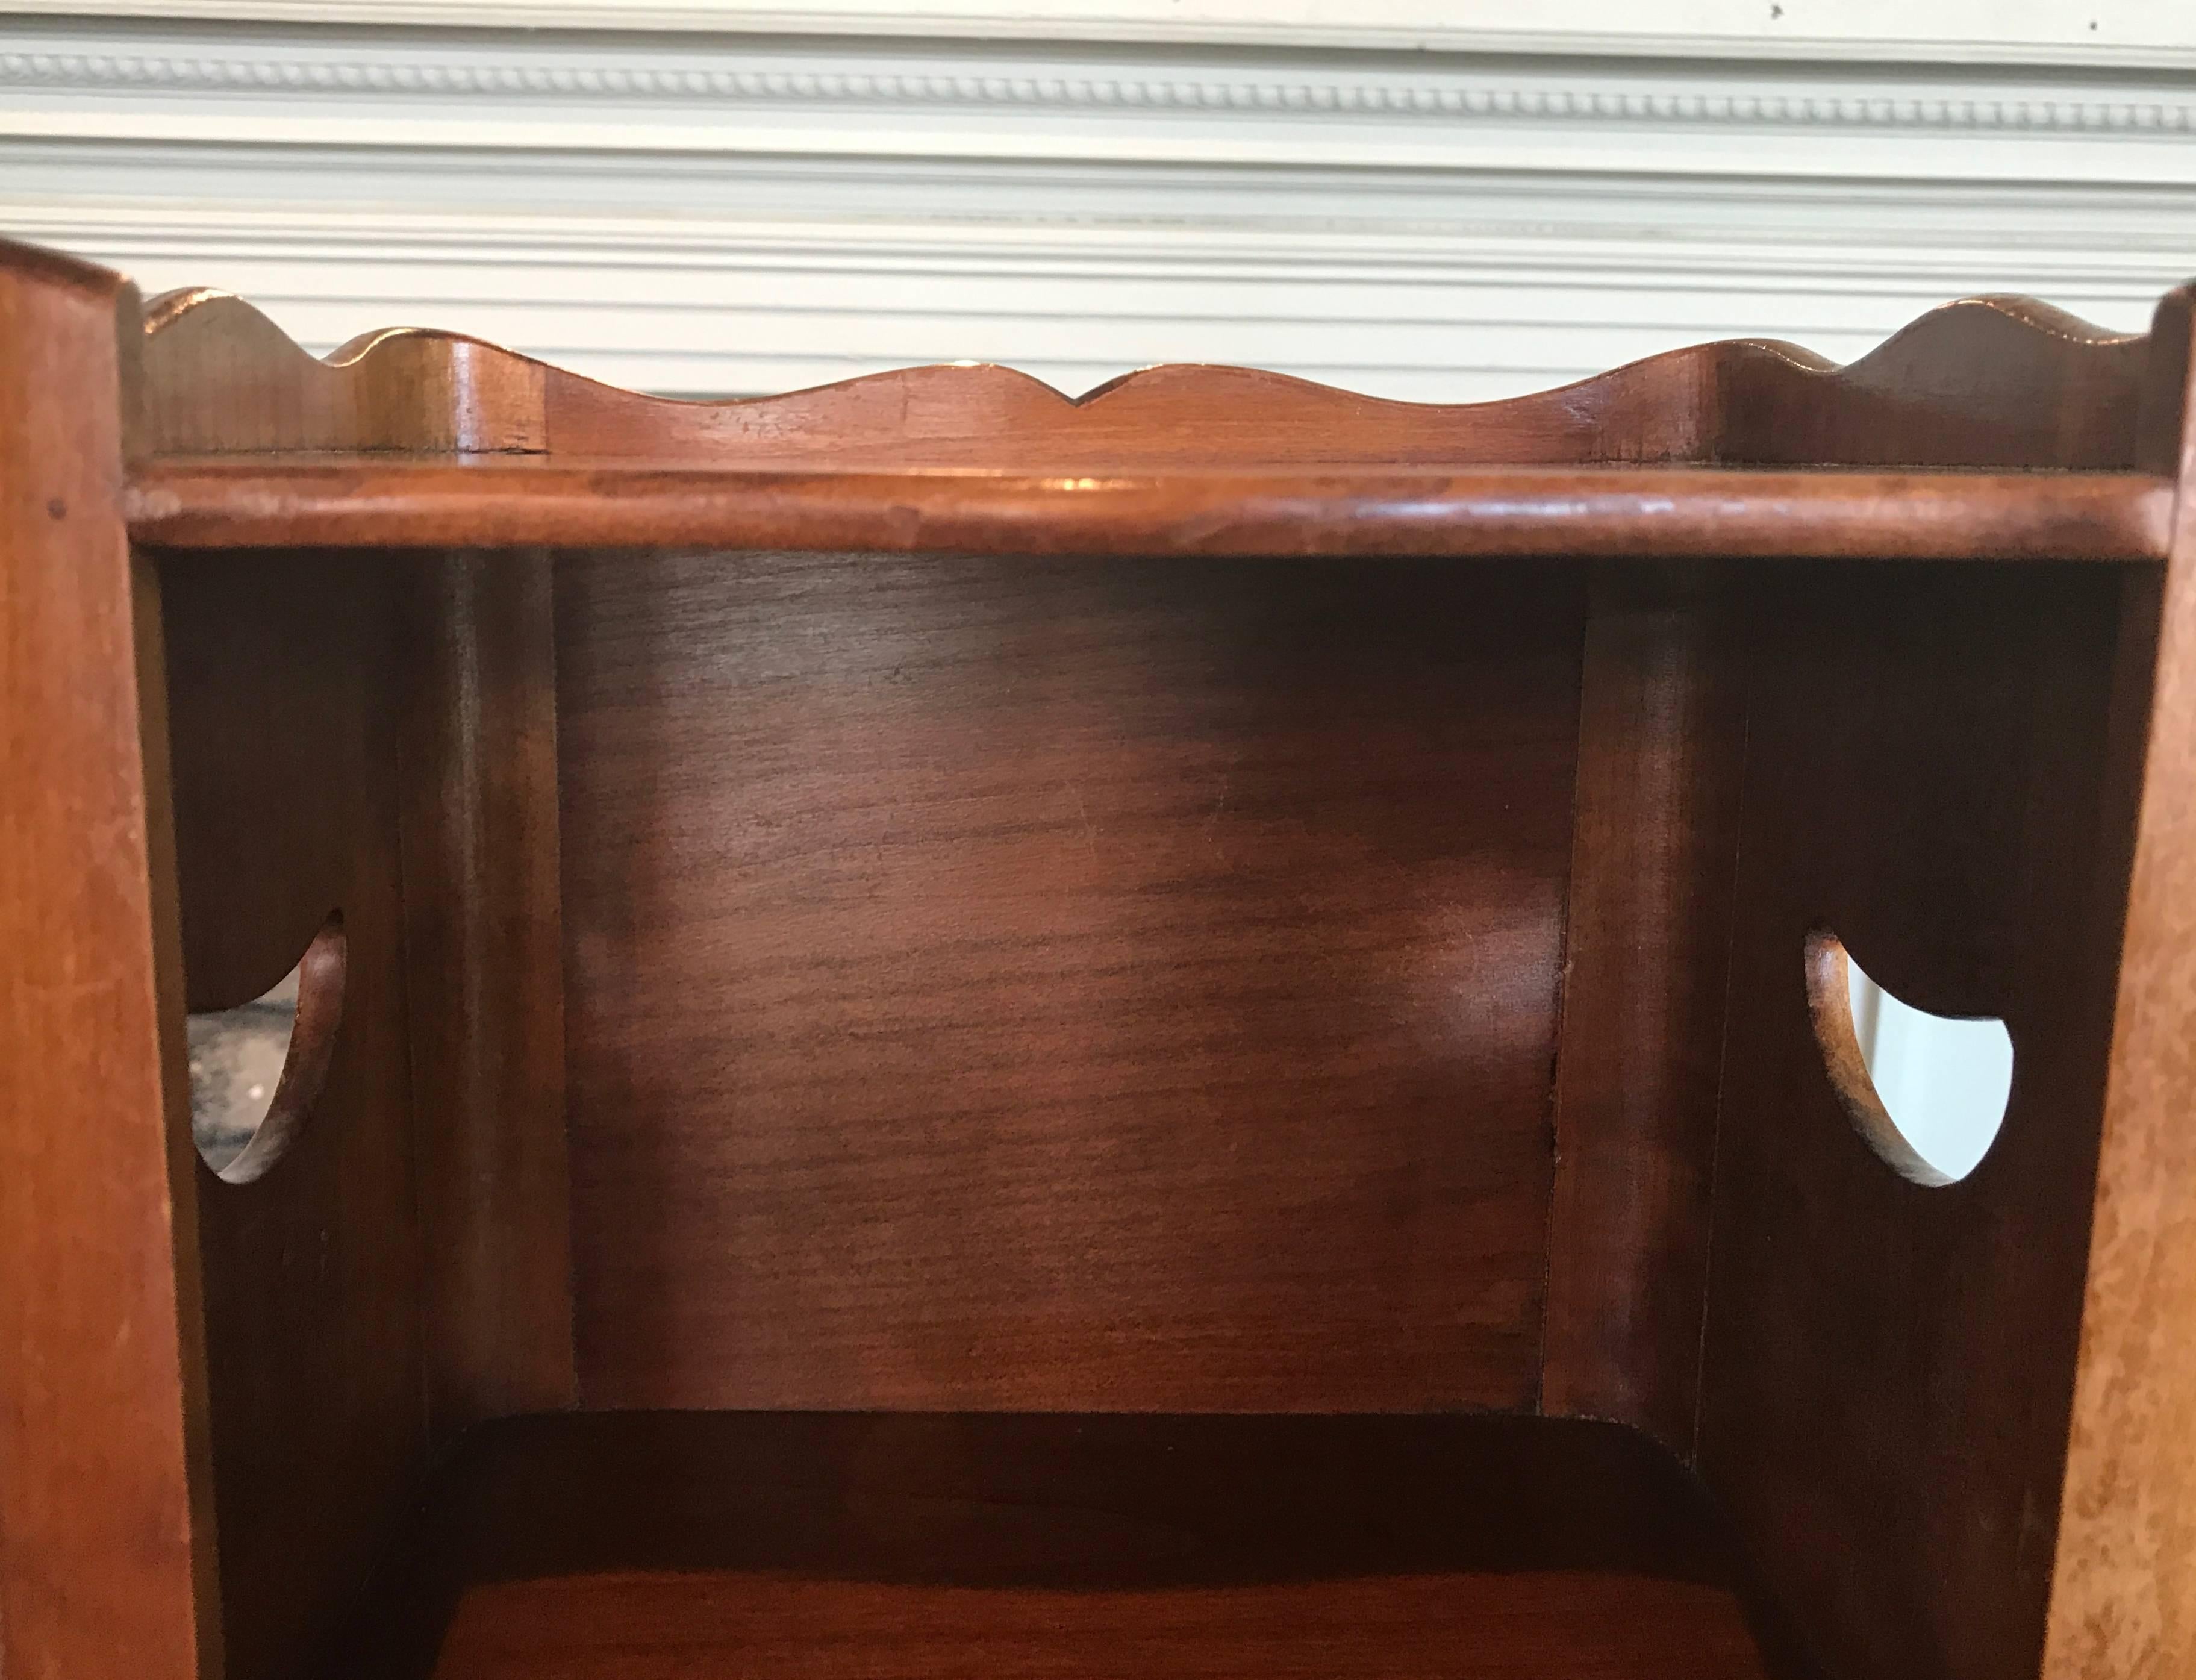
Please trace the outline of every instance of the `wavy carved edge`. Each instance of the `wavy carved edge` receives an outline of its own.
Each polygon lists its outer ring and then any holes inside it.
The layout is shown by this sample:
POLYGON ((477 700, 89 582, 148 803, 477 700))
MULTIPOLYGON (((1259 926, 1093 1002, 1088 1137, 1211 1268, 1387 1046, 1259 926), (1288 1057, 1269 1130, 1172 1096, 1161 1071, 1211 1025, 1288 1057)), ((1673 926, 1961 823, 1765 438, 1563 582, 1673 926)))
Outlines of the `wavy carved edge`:
POLYGON ((390 452, 434 456, 511 454, 802 469, 959 469, 1057 472, 1295 467, 1658 464, 2126 470, 2136 467, 2150 338, 2106 331, 2026 297, 1978 296, 1933 309, 1858 360, 1841 367, 1782 340, 1729 339, 1670 351, 1554 390, 1489 402, 1442 406, 1372 397, 1280 374, 1198 363, 1150 367, 1074 396, 998 365, 949 364, 879 373, 777 395, 696 402, 613 388, 465 335, 415 328, 379 329, 316 359, 243 299, 200 288, 164 295, 147 307, 143 355, 147 452, 156 455, 390 452))

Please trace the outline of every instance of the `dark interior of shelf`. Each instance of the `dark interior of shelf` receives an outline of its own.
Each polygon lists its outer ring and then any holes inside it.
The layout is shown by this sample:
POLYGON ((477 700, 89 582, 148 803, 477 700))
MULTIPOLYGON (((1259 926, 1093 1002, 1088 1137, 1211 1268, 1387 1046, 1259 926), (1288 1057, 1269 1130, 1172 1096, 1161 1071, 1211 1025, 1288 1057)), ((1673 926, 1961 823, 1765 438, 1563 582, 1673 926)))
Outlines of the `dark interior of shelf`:
POLYGON ((1176 1676, 1468 1677, 1482 1680, 1800 1680, 1810 1671, 1745 1577, 1690 1475, 1644 1437, 1611 1424, 1494 1417, 1246 1417, 634 1412, 529 1417, 487 1426, 465 1438, 410 1521, 332 1670, 356 1680, 689 1677, 1176 1676))

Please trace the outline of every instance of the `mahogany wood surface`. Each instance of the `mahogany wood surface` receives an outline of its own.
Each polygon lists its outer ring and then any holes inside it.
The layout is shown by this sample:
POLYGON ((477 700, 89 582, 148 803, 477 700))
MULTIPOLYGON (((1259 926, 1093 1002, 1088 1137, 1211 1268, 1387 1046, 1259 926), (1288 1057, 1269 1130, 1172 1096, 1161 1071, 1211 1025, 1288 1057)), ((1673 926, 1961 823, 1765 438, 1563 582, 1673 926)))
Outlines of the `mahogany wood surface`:
POLYGON ((402 632, 410 664, 402 728, 402 863, 412 1065, 419 1136, 419 1195, 425 1247, 431 1413, 438 1435, 485 1418, 569 1404, 574 1395, 568 1165, 563 1119, 564 1066, 553 632, 550 566, 546 556, 459 553, 423 558, 402 586, 402 632))
POLYGON ((1405 1576, 1166 1591, 1002 1588, 977 1591, 732 1574, 606 1575, 483 1586, 461 1604, 434 1680, 588 1680, 613 1672, 626 1680, 680 1680, 702 1671, 769 1674, 776 1680, 835 1680, 853 1674, 901 1680, 958 1680, 973 1674, 1014 1675, 1029 1680, 1114 1680, 1114 1677, 1414 1680, 1430 1674, 1460 1680, 1756 1680, 1765 1670, 1731 1594, 1716 1587, 1575 1573, 1501 1570, 1455 1576, 1405 1576))
POLYGON ((1926 314, 1868 355, 1842 367, 1787 368, 1760 357, 1733 362, 1722 377, 1716 459, 1731 463, 1985 465, 2021 464, 2043 469, 2134 465, 2150 343, 2141 335, 2114 334, 2028 297, 1991 295, 1951 303, 1926 314))
POLYGON ((198 458, 159 461, 136 474, 126 500, 133 534, 147 543, 185 549, 338 543, 386 547, 627 546, 1265 556, 1491 555, 1633 558, 1791 557, 2127 561, 2160 558, 2173 500, 2170 484, 2137 473, 1836 472, 1689 468, 1465 468, 1441 472, 1178 470, 1157 475, 1046 476, 916 471, 809 472, 552 459, 338 460, 198 458))
POLYGON ((1525 1419, 626 1413, 520 1420, 477 1433, 438 1482, 417 1530, 362 1609, 347 1675, 394 1680, 615 1675, 634 1680, 733 1671, 798 1676, 1081 1675, 1584 1677, 1615 1680, 1799 1680, 1782 1628, 1755 1600, 1690 1478, 1638 1435, 1608 1426, 1525 1419))
POLYGON ((40 253, 8 252, 0 263, 0 1669, 14 1680, 113 1674, 176 1680, 218 1673, 222 1661, 205 1427, 203 1348, 167 771, 159 584, 130 550, 118 502, 137 329, 136 293, 112 274, 40 253))
POLYGON ((2171 561, 2151 606, 2157 625, 2154 694, 2149 658, 2137 658, 2124 684, 2123 736, 2144 755, 2141 800, 2126 911, 2074 1403, 2045 1662, 2045 1680, 2078 1680, 2097 1674, 2164 1677, 2196 1669, 2196 1204, 2187 1192, 2196 1179, 2196 360, 2191 351, 2196 290, 2182 288, 2163 301, 2153 329, 2163 395, 2146 412, 2145 453, 2176 464, 2179 486, 2171 561))
POLYGON ((1072 398, 1014 370, 988 366, 932 366, 776 395, 725 401, 676 401, 611 388, 461 336, 408 329, 362 335, 320 363, 240 299, 199 290, 167 295, 149 309, 147 378, 153 449, 159 454, 375 449, 613 457, 781 470, 969 467, 1025 475, 1134 475, 1197 464, 1233 469, 1737 462, 2124 469, 2132 466, 2146 346, 2023 297, 1973 297, 1929 312, 1868 355, 1843 368, 1780 341, 1737 340, 1686 347, 1555 390, 1490 403, 1436 405, 1380 400, 1268 372, 1200 365, 1148 367, 1072 398))
POLYGON ((296 962, 332 911, 342 912, 347 956, 343 1013, 321 1100, 280 1159, 257 1182, 229 1185, 196 1163, 200 1255, 205 1269, 215 1478, 228 1655, 227 1680, 295 1680, 356 1592, 425 1464, 423 1274, 398 828, 401 703, 400 575, 373 560, 327 553, 250 553, 205 557, 165 578, 185 968, 193 1009, 225 1008, 260 995, 296 962))
POLYGON ((911 557, 570 556, 556 580, 580 1387, 591 1406, 1310 1409, 1530 1406, 1536 1386, 1550 1158, 1547 1121, 1575 743, 1582 588, 1575 569, 1036 563, 911 557))
POLYGON ((1604 566, 1597 575, 1584 645, 1577 776, 1566 922, 1563 1023, 1554 1090, 1556 1171, 1551 1213, 1541 1409, 1550 1413, 1622 1418, 1689 1458, 1694 1446, 1730 935, 1746 720, 1742 633, 1728 571, 1604 566))
POLYGON ((615 390, 459 335, 398 329, 315 359, 236 299, 175 293, 142 315, 117 276, 0 245, 0 1672, 35 1680, 654 1680, 696 1672, 1607 1676, 1609 1680, 2181 1680, 2196 1662, 2196 987, 2191 294, 2135 338, 2008 297, 1948 305, 1844 368, 1777 343, 1707 344, 1500 404, 1390 403, 1243 369, 1153 368, 1073 399, 1001 368, 919 368, 771 398, 688 404, 615 390), (1947 1185, 1888 1145, 1855 1039, 1817 1031, 1844 946, 1896 996, 1934 1012, 2002 1016, 2016 1048, 2006 1128, 1972 1176, 1947 1185), (258 996, 320 933, 320 979, 295 1047, 320 1095, 287 1108, 244 1184, 193 1164, 182 1017, 258 996), (342 913, 341 1013, 326 985, 332 911, 342 913))
POLYGON ((197 288, 157 297, 145 309, 145 446, 147 453, 381 450, 436 453, 540 449, 544 445, 541 364, 456 334, 400 329, 361 334, 323 360, 311 356, 251 305, 219 292, 197 288))
POLYGON ((2116 726, 2124 638, 2142 636, 2141 597, 2155 576, 2073 567, 1882 568, 1858 588, 1850 573, 1800 567, 1755 573, 1748 621, 1752 673, 1708 1296, 1698 1464, 1764 1574, 1834 1673, 1989 1680, 2035 1673, 2041 1652, 2076 1349, 2135 763, 2116 726), (1891 994, 1932 1013, 2003 1019, 2014 1045, 2013 1092, 2001 1134, 1970 1177, 1939 1188, 1914 1183, 1866 1143, 1829 1077, 1810 1015, 1806 955, 1814 932, 1832 932, 1891 994))

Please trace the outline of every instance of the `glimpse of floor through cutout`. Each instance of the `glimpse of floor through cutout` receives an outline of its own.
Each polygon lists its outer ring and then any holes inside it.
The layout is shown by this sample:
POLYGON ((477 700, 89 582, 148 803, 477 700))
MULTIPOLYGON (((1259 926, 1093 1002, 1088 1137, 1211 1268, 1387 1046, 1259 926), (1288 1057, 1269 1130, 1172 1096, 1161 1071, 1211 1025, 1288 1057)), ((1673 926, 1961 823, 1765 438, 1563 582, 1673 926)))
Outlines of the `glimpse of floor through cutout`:
POLYGON ((1940 1186, 1966 1178, 1980 1163, 1999 1134, 2010 1100, 2014 1057, 2011 1035, 2002 1019, 1938 1016, 1906 1003, 1870 978, 1834 935, 1818 932, 1807 944, 1810 1006, 1828 1071, 1857 1129, 1888 1164, 1917 1183, 1940 1186))
POLYGON ((192 1013, 186 1018, 193 1140, 207 1167, 229 1183, 246 1183, 262 1175, 284 1154, 304 1124, 325 1082, 341 1016, 348 950, 339 911, 331 915, 292 970, 261 996, 230 1009, 192 1013))

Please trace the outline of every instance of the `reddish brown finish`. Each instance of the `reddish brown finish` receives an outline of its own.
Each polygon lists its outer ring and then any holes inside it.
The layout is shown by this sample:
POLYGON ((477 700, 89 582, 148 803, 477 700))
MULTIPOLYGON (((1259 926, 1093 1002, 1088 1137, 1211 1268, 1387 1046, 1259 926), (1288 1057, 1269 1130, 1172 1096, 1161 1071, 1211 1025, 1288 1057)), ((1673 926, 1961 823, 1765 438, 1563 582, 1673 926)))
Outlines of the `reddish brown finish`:
POLYGON ((1579 1674, 1611 1680, 1794 1680, 1800 1671, 1748 1597, 1696 1490, 1665 1457, 1627 1430, 1529 1419, 960 1416, 910 1417, 633 1413, 524 1421, 482 1432, 442 1479, 419 1533, 361 1615, 361 1662, 393 1680, 432 1669, 438 1680, 612 1672, 634 1680, 731 1671, 805 1675, 1459 1676, 1476 1680, 1579 1674))
POLYGON ((939 367, 906 370, 777 396, 723 403, 671 403, 552 372, 545 392, 551 446, 559 457, 627 457, 788 469, 970 468, 1039 475, 1068 472, 1133 475, 1176 468, 1191 459, 1215 467, 1442 466, 1465 460, 1506 465, 1553 461, 1683 461, 1711 459, 1712 391, 1724 364, 1783 358, 1767 347, 1727 344, 1673 352, 1568 388, 1502 403, 1442 406, 1379 400, 1268 372, 1209 366, 1164 366, 1130 374, 1072 399, 1026 375, 999 367, 939 367))
POLYGON ((343 1013, 321 1100, 283 1158, 256 1184, 226 1185, 197 1163, 228 1680, 295 1680, 355 1595, 421 1469, 425 1449, 421 1263, 398 856, 398 577, 385 563, 321 553, 207 556, 165 576, 184 952, 191 1008, 224 1008, 260 995, 293 964, 332 909, 343 912, 347 971, 343 1013))
POLYGON ((2196 1181, 2196 734, 2188 725, 2196 715, 2196 359, 2190 351, 2196 292, 2184 287, 2163 301, 2154 326, 2162 384, 2174 394, 2146 413, 2145 453, 2177 459, 2179 488, 2173 548, 2162 595, 2153 696, 2146 660, 2124 680, 2125 735, 2145 748, 2142 796, 2127 908, 2081 1343, 2044 1674, 2047 1680, 2082 1680, 2096 1674, 2169 1677, 2196 1668, 2196 1207, 2187 1192, 2196 1181))
POLYGON ((575 557, 558 574, 578 1324, 582 1395, 599 1406, 1327 1409, 1531 1404, 1549 1167, 1546 1132, 1576 711, 1580 596, 1575 574, 1465 574, 1420 563, 1322 569, 709 556, 575 557))
POLYGON ((768 1673, 777 1680, 835 1680, 851 1673, 913 1680, 960 1680, 971 1674, 1010 1674, 1032 1680, 1113 1680, 1123 1674, 1207 1680, 1415 1680, 1430 1674, 1462 1680, 1759 1680, 1764 1671, 1732 1596, 1713 1586, 1551 1572, 1498 1571, 1454 1578, 1410 1576, 1172 1591, 992 1589, 972 1592, 885 1583, 789 1580, 771 1576, 616 1574, 482 1586, 460 1604, 434 1680, 530 1680, 615 1673, 623 1680, 682 1680, 698 1672, 768 1673))
POLYGON ((2078 568, 1896 569, 1856 589, 1846 573, 1794 570, 1762 579, 1749 620, 1754 672, 1714 1201, 1699 1464, 1710 1487, 1833 1675, 1912 1673, 1967 1680, 2033 1674, 2041 1654, 2112 1000, 2112 899, 2123 878, 2130 756, 2107 753, 2123 621, 2123 574, 2078 568), (1859 1134, 1825 1068, 1808 1011, 1806 944, 1817 930, 1834 932, 1887 991, 1933 1013, 2002 1018, 2014 1042, 2014 1090, 2001 1134, 1970 1178, 1927 1188, 1895 1173, 1859 1134))
POLYGON ((2014 299, 1954 305, 1842 370, 1781 345, 1710 345, 1505 405, 1402 406, 1228 369, 1155 369, 1075 402, 999 370, 928 369, 736 405, 623 395, 449 334, 380 334, 316 363, 232 299, 165 299, 144 336, 112 276, 0 252, 0 563, 9 804, 0 819, 0 966, 12 959, 0 1218, 0 1610, 9 1672, 247 1680, 479 1675, 1153 1667, 1163 1671, 1800 1676, 1806 1648, 1835 1680, 2177 1680, 2195 1655, 2195 1223, 2186 1201, 2187 742, 2189 299, 2169 298, 2149 340, 2118 339, 2014 299), (1836 934, 1902 996, 2008 1020, 2018 1068, 2005 1134, 1958 1185, 1903 1179, 1855 1130, 1858 1048, 1810 1025, 1806 953, 1836 934), (257 1183, 197 1173, 177 1106, 182 1009, 256 996, 340 907, 350 971, 321 1102, 257 1183), (475 1417, 573 1403, 922 1407, 932 1416, 576 1415, 487 1425, 413 1509, 447 1439, 475 1417), (1240 1413, 1470 1406, 1613 1413, 1636 1428, 1240 1413), (939 1417, 965 1406, 1214 1409, 1225 1417, 939 1417), (1729 1536, 1643 1431, 1696 1455, 1729 1536), (176 778, 166 783, 159 584, 175 679, 176 778), (122 442, 142 345, 148 462, 122 442), (176 549, 155 574, 124 560, 123 526, 176 549), (2147 764, 2127 966, 2118 950, 2147 764))
POLYGON ((1852 961, 1841 940, 1825 929, 1811 931, 1803 947, 1808 1007, 1818 1054, 1846 1116, 1881 1158, 1904 1177, 1920 1186, 1939 1188, 1958 1181, 1934 1165, 1915 1147, 1887 1110, 1872 1079, 1853 1014, 1852 961))
POLYGON ((537 452, 544 446, 541 365, 478 341, 440 332, 399 330, 361 335, 323 361, 310 356, 257 310, 228 294, 202 289, 169 293, 153 300, 146 311, 146 450, 152 454, 284 451, 537 452))
POLYGON ((1687 1458, 1693 1450, 1728 953, 1745 728, 1742 644, 1724 581, 1713 574, 1610 568, 1598 579, 1586 639, 1565 954, 1563 1029, 1555 1083, 1556 1175, 1549 1235, 1548 1300, 1541 1408, 1551 1414, 1609 1417, 1633 1423, 1687 1458))
POLYGON ((1680 349, 1557 390, 1487 404, 1432 405, 1375 399, 1264 372, 1198 365, 1146 368, 1072 398, 1012 369, 979 365, 920 367, 767 397, 717 402, 671 401, 605 386, 458 335, 408 330, 364 335, 317 364, 247 304, 215 292, 170 293, 150 309, 147 362, 158 453, 356 450, 521 453, 781 470, 967 468, 1027 475, 1140 475, 1184 466, 1243 469, 1737 462, 2122 470, 2135 465, 2135 422, 2147 346, 2022 297, 1968 298, 1928 313, 1869 355, 1841 369, 1789 343, 1737 340, 1680 349))
POLYGON ((139 539, 181 549, 340 542, 399 547, 652 546, 1067 554, 1580 556, 1626 558, 1798 557, 2150 560, 2164 554, 2170 487, 2134 474, 1833 473, 1696 469, 1550 468, 1407 474, 1367 469, 1344 474, 1204 472, 1085 478, 913 472, 823 474, 527 460, 450 464, 196 459, 159 463, 136 475, 127 505, 139 539))
POLYGON ((1720 370, 1720 426, 1714 459, 1726 463, 1944 465, 2091 469, 2135 465, 2138 413, 2150 346, 2142 336, 2110 333, 2027 297, 1985 297, 1949 304, 1924 315, 1869 355, 1846 367, 1787 367, 1763 357, 1732 361, 1720 370))
POLYGON ((0 1667, 14 1680, 127 1673, 136 1680, 190 1680, 222 1662, 204 1428, 202 1337, 165 757, 158 585, 131 557, 118 505, 137 297, 113 275, 41 254, 0 262, 0 1667))
POLYGON ((558 848, 554 657, 550 568, 545 557, 463 552, 425 560, 407 584, 404 637, 414 663, 407 698, 402 846, 413 1071, 419 1126, 420 1199, 426 1250, 431 1410, 438 1434, 489 1417, 570 1404, 574 1395, 558 848))

